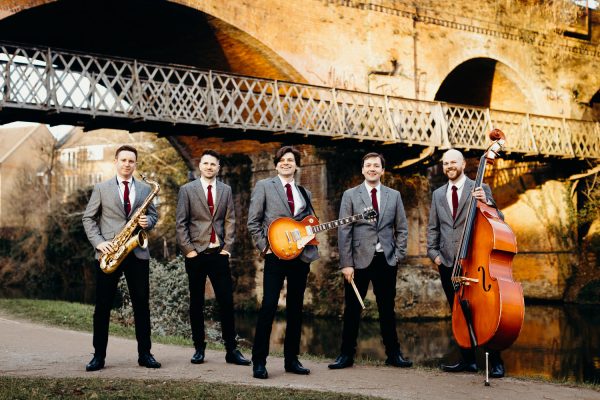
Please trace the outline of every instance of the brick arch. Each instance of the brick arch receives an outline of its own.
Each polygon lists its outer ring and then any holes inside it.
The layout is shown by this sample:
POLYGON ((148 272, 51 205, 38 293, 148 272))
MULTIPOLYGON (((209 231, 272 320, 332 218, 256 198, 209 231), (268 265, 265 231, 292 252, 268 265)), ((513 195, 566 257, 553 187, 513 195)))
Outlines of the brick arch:
MULTIPOLYGON (((175 63, 220 70, 274 79, 304 82, 306 81, 297 70, 262 42, 235 25, 220 19, 214 9, 210 10, 188 1, 170 1, 155 7, 162 7, 166 8, 165 15, 177 8, 200 13, 205 16, 207 26, 199 29, 210 30, 213 37, 209 39, 217 43, 213 48, 217 48, 222 55, 213 57, 217 62, 213 65, 199 65, 192 62, 192 57, 181 57, 173 60, 156 58, 147 55, 111 53, 109 45, 99 50, 93 49, 92 52, 145 59, 152 61, 175 63)), ((49 23, 38 16, 43 12, 41 7, 47 7, 44 11, 50 11, 57 15, 60 8, 70 10, 72 15, 74 9, 81 11, 72 5, 78 2, 58 0, 13 0, 11 6, 0 10, 0 24, 11 27, 5 31, 12 32, 19 31, 18 26, 25 26, 22 21, 26 19, 36 22, 27 25, 32 26, 49 23), (11 20, 20 20, 19 24, 11 23, 11 20), (37 14, 37 19, 31 18, 37 14)), ((28 43, 86 51, 70 44, 64 45, 59 41, 49 42, 47 38, 40 34, 36 37, 30 33, 20 35, 6 35, 5 40, 11 40, 22 43, 28 43)), ((172 43, 181 53, 192 52, 201 53, 206 50, 202 43, 194 47, 188 38, 184 37, 181 44, 172 43)), ((124 9, 143 6, 143 0, 123 1, 124 9)), ((148 33, 158 29, 152 29, 153 24, 148 23, 148 33)), ((111 12, 118 14, 120 7, 113 7, 111 12)), ((82 31, 95 29, 86 27, 81 27, 82 31)), ((118 25, 118 21, 113 21, 113 25, 118 25)), ((63 36, 71 36, 66 31, 63 36)), ((188 28, 188 32, 195 28, 188 28)), ((153 52, 160 53, 160 49, 153 52)), ((170 53, 165 48, 165 53, 170 53)))
POLYGON ((513 68, 497 59, 485 56, 480 57, 472 57, 455 62, 445 76, 440 76, 441 79, 437 85, 433 84, 435 88, 435 100, 486 107, 503 110, 512 111, 535 110, 534 93, 529 83, 513 68))

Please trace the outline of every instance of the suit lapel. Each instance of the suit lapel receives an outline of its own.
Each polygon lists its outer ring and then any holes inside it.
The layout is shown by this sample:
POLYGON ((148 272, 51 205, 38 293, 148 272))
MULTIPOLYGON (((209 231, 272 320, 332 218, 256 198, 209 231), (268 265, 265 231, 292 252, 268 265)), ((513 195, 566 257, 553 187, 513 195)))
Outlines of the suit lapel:
POLYGON ((117 204, 117 207, 120 208, 121 212, 125 219, 127 216, 125 213, 124 205, 121 199, 121 192, 118 181, 116 175, 112 181, 112 187, 114 188, 115 198, 115 204, 117 204))
POLYGON ((470 198, 472 190, 473 190, 474 183, 475 182, 467 178, 463 187, 463 189, 460 200, 459 199, 459 204, 457 212, 456 219, 457 220, 469 198, 470 198))
POLYGON ((141 184, 137 184, 137 182, 132 176, 132 182, 135 187, 136 193, 134 204, 132 206, 130 213, 130 215, 140 206, 143 201, 147 196, 141 184))
POLYGON ((283 203, 284 203, 285 210, 286 208, 288 214, 293 217, 293 216, 291 212, 289 204, 288 205, 287 195, 284 190, 282 183, 281 185, 281 181, 278 177, 274 177, 271 181, 274 187, 274 189, 283 203))
POLYGON ((370 195, 367 191, 363 182, 359 187, 359 194, 365 205, 365 209, 367 207, 372 207, 372 203, 370 195))
POLYGON ((440 200, 442 204, 442 207, 446 212, 450 221, 454 220, 453 219, 452 216, 452 212, 448 203, 447 196, 447 192, 449 183, 446 183, 442 188, 441 194, 442 196, 440 200))
POLYGON ((193 192, 196 196, 199 202, 205 210, 206 211, 209 216, 210 214, 210 210, 208 206, 207 199, 205 194, 201 183, 200 178, 198 178, 194 183, 193 188, 193 192))
POLYGON ((379 213, 378 224, 383 220, 383 216, 385 212, 388 200, 389 193, 389 189, 383 185, 380 186, 380 192, 381 190, 380 196, 379 213))
POLYGON ((219 181, 216 181, 215 187, 216 185, 215 191, 213 194, 213 196, 218 193, 217 198, 217 202, 215 205, 214 211, 213 215, 216 215, 217 211, 224 200, 223 191, 223 183, 219 181))

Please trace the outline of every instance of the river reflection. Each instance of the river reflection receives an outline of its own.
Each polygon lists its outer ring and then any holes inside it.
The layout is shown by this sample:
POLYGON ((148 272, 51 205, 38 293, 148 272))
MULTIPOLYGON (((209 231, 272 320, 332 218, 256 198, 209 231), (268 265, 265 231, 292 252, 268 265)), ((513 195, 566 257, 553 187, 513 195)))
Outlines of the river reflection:
MULTIPOLYGON (((504 351, 502 356, 509 376, 538 376, 558 380, 596 383, 600 383, 600 314, 593 308, 566 306, 527 305, 525 315, 525 320, 520 336, 510 349, 504 351)), ((412 321, 399 321, 397 327, 401 348, 407 357, 419 364, 436 368, 442 362, 452 362, 458 359, 459 354, 452 338, 450 320, 416 322, 412 321)), ((341 342, 342 322, 336 319, 305 318, 302 337, 301 351, 334 359, 338 354, 341 342)), ((377 321, 361 321, 357 357, 384 360, 385 354, 379 333, 379 325, 377 321)), ((250 346, 254 333, 256 316, 251 314, 238 314, 236 320, 238 334, 245 339, 245 345, 250 346)), ((279 317, 274 324, 271 339, 271 350, 282 351, 285 328, 285 321, 279 317)), ((483 355, 480 354, 479 366, 484 365, 483 355)))

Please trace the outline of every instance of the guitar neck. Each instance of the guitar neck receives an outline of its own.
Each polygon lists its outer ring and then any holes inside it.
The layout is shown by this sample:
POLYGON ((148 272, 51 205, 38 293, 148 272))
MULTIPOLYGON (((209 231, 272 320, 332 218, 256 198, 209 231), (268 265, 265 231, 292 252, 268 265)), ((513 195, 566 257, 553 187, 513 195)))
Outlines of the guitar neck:
POLYGON ((311 227, 313 233, 316 233, 331 229, 360 220, 364 219, 363 214, 357 214, 348 217, 336 220, 321 224, 317 225, 311 227))

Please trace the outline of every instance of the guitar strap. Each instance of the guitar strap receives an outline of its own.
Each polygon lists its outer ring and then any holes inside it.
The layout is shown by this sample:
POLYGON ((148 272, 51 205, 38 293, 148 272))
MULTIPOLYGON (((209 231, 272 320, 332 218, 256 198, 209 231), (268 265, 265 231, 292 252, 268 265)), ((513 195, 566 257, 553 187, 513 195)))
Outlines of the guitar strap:
POLYGON ((318 217, 316 213, 309 197, 304 187, 300 185, 297 185, 297 186, 305 201, 308 206, 312 212, 312 213, 318 220, 318 217))

